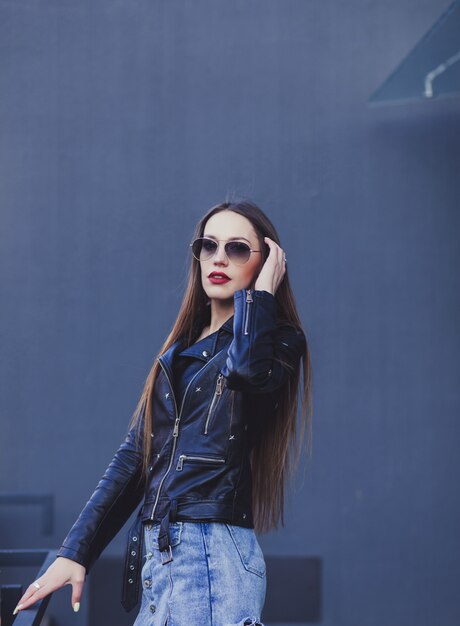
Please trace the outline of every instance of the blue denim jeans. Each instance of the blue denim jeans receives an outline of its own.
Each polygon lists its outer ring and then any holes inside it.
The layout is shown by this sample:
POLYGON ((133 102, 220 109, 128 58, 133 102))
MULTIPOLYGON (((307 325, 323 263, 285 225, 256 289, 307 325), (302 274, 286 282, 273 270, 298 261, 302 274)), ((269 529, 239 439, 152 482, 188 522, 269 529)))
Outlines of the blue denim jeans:
POLYGON ((170 521, 171 554, 174 560, 161 564, 168 559, 168 552, 159 553, 158 544, 159 523, 145 526, 145 556, 141 575, 142 593, 141 607, 133 626, 263 626, 261 615, 266 593, 266 566, 263 554, 253 529, 220 522, 170 521))

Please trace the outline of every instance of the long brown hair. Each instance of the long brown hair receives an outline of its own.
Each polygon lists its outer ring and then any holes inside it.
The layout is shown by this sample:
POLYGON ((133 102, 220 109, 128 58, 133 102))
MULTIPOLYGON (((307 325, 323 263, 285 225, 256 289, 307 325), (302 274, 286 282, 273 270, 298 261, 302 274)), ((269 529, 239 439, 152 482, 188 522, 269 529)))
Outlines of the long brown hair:
MULTIPOLYGON (((311 452, 312 414, 311 379, 311 366, 307 340, 305 353, 302 357, 303 365, 303 389, 300 438, 297 434, 298 393, 300 380, 300 366, 292 372, 288 384, 279 393, 278 406, 273 420, 268 421, 258 441, 250 453, 253 484, 253 513, 256 532, 267 532, 273 528, 278 528, 279 520, 284 527, 284 511, 285 489, 300 460, 301 445, 306 431, 306 457, 311 452)), ((178 338, 186 338, 186 347, 194 343, 210 320, 210 308, 207 304, 209 299, 201 283, 200 262, 191 255, 191 261, 184 298, 174 326, 160 350, 158 356, 162 355, 178 338)), ((251 201, 245 199, 238 201, 227 201, 212 207, 197 224, 192 240, 203 236, 206 223, 211 216, 223 210, 231 210, 247 218, 252 224, 257 235, 264 263, 268 254, 264 239, 265 235, 281 245, 275 228, 263 211, 251 201)), ((142 394, 131 419, 130 428, 137 424, 138 437, 143 416, 143 453, 142 476, 148 479, 152 445, 151 433, 155 431, 152 415, 152 394, 160 366, 157 357, 147 377, 142 394)), ((286 271, 275 293, 277 320, 303 330, 290 284, 286 265, 286 271)))

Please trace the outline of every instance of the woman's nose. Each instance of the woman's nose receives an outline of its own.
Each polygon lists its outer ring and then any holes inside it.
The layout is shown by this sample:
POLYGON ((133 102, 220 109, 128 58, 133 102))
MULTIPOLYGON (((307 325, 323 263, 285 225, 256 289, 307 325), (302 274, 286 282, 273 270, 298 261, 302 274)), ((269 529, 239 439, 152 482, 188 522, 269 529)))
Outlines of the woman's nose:
POLYGON ((220 241, 217 249, 214 255, 213 261, 216 262, 221 262, 226 263, 228 262, 228 258, 225 251, 225 243, 220 241))

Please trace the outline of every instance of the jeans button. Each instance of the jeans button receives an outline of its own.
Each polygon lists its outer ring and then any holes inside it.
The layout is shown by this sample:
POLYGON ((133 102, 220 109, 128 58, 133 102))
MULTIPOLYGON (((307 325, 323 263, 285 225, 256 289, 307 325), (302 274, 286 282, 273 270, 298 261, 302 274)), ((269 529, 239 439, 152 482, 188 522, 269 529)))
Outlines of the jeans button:
POLYGON ((144 587, 149 588, 151 587, 152 583, 151 579, 146 579, 144 582, 144 587))
POLYGON ((151 613, 154 613, 156 610, 156 606, 154 604, 150 604, 150 609, 151 613))

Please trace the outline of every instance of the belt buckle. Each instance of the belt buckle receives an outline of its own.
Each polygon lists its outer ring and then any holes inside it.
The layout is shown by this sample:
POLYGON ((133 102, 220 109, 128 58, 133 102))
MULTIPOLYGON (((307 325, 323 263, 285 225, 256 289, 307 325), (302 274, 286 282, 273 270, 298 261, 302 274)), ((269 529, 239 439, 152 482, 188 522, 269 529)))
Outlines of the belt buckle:
POLYGON ((160 552, 160 553, 162 564, 163 565, 169 562, 173 561, 173 559, 171 545, 168 545, 168 546, 165 550, 160 552), (163 552, 164 552, 169 549, 169 558, 168 558, 165 560, 163 560, 163 552))

